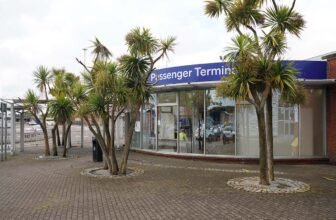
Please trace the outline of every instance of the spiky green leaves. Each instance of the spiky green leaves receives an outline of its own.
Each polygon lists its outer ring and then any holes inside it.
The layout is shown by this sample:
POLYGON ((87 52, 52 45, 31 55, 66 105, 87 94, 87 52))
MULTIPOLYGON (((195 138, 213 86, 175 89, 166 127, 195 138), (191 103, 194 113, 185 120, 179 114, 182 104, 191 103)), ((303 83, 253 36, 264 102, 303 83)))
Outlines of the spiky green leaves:
POLYGON ((270 8, 267 9, 265 15, 266 20, 264 26, 265 27, 269 27, 274 31, 284 32, 288 31, 289 33, 293 34, 299 38, 300 34, 305 26, 305 22, 301 14, 297 13, 289 7, 280 5, 282 6, 278 6, 278 9, 270 8))
POLYGON ((152 85, 148 84, 147 81, 147 77, 150 64, 149 58, 147 57, 141 58, 143 57, 137 57, 130 55, 124 55, 119 59, 120 65, 120 70, 125 78, 127 87, 132 91, 133 91, 134 96, 130 98, 133 98, 137 100, 146 100, 150 97, 151 89, 152 85))
POLYGON ((237 101, 244 100, 251 96, 251 90, 254 86, 257 80, 257 78, 253 75, 246 73, 240 73, 238 74, 230 75, 224 79, 223 83, 219 84, 216 89, 218 95, 221 96, 225 97, 229 97, 237 101))
POLYGON ((161 39, 160 41, 160 45, 158 51, 158 53, 162 52, 163 56, 164 57, 168 58, 168 53, 170 52, 174 52, 174 49, 176 45, 176 37, 170 36, 169 36, 165 39, 161 39))
POLYGON ((46 97, 46 99, 48 99, 47 94, 47 89, 52 79, 52 74, 51 76, 50 72, 47 67, 43 66, 40 66, 33 72, 34 82, 35 83, 37 88, 38 88, 40 92, 44 92, 46 97))
POLYGON ((95 61, 100 60, 105 60, 109 59, 112 55, 112 54, 107 47, 100 42, 98 38, 97 39, 96 37, 94 41, 90 41, 94 44, 90 47, 93 47, 92 54, 94 55, 94 59, 95 61))
POLYGON ((37 114, 40 110, 39 102, 39 98, 38 96, 33 90, 29 89, 26 93, 24 97, 24 108, 33 114, 37 114))
POLYGON ((226 48, 225 47, 225 52, 224 59, 230 64, 236 68, 240 65, 240 70, 239 72, 243 71, 244 68, 250 69, 250 67, 255 61, 258 54, 258 45, 255 40, 250 37, 246 35, 239 35, 232 38, 232 45, 226 48))
POLYGON ((95 91, 102 94, 105 93, 110 93, 112 89, 117 72, 117 64, 115 63, 98 61, 95 65, 91 74, 93 75, 93 80, 95 91))
POLYGON ((176 44, 176 38, 171 36, 170 36, 165 39, 158 39, 153 36, 149 29, 145 28, 140 28, 138 27, 131 30, 126 36, 126 43, 128 47, 129 54, 121 56, 118 60, 119 62, 119 69, 123 76, 126 81, 126 86, 129 90, 131 94, 129 100, 134 103, 140 104, 149 99, 152 89, 152 84, 147 83, 148 78, 154 69, 155 64, 161 59, 167 57, 169 52, 173 52, 176 44))
POLYGON ((276 89, 280 91, 281 95, 281 100, 288 103, 293 104, 302 104, 304 103, 306 98, 305 95, 304 90, 304 86, 297 80, 297 76, 299 73, 292 65, 292 63, 286 63, 279 61, 278 61, 273 64, 272 69, 272 74, 270 80, 272 84, 273 89, 276 89))
POLYGON ((276 55, 279 55, 277 56, 284 54, 287 48, 287 43, 285 35, 283 32, 274 31, 267 34, 262 37, 262 47, 266 55, 268 53, 273 60, 276 55))
POLYGON ((227 14, 228 6, 229 8, 232 1, 233 0, 211 0, 207 1, 204 2, 206 2, 205 9, 205 14, 209 16, 210 17, 218 17, 223 13, 227 14))
POLYGON ((54 100, 50 101, 49 106, 50 113, 55 119, 58 123, 63 124, 67 121, 71 120, 75 112, 75 109, 73 104, 70 99, 65 97, 64 95, 60 95, 54 100))
POLYGON ((295 86, 297 79, 298 72, 295 68, 294 69, 290 63, 283 63, 280 61, 276 61, 272 66, 272 78, 271 76, 270 80, 272 83, 274 88, 278 88, 281 92, 285 90, 293 91, 295 90, 295 86))
POLYGON ((66 72, 65 69, 53 69, 54 80, 53 81, 53 86, 51 89, 51 93, 54 97, 61 96, 71 96, 73 87, 74 88, 75 83, 79 83, 80 78, 72 73, 66 72))
POLYGON ((150 63, 148 57, 138 57, 130 55, 124 55, 119 58, 120 68, 121 71, 126 78, 134 79, 138 78, 140 79, 146 76, 150 63))
POLYGON ((145 55, 156 53, 159 47, 159 40, 155 38, 154 38, 149 29, 137 27, 133 29, 126 35, 125 39, 130 53, 131 54, 135 56, 147 56, 145 55))
POLYGON ((259 1, 245 0, 236 0, 231 4, 229 10, 231 15, 227 17, 226 22, 227 27, 229 31, 234 29, 236 24, 245 26, 246 27, 250 26, 251 27, 261 24, 264 22, 264 17, 260 9, 259 5, 259 1))

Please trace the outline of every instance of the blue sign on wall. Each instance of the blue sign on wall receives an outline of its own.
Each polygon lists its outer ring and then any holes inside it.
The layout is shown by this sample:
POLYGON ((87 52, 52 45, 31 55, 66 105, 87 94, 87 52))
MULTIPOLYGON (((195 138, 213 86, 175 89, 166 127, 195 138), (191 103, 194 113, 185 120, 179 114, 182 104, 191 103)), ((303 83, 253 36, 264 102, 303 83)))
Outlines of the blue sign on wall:
MULTIPOLYGON (((205 82, 218 81, 227 76, 233 74, 231 68, 225 63, 221 62, 219 63, 199 64, 182 66, 160 69, 156 70, 150 75, 149 82, 154 83, 157 85, 164 85, 182 83, 205 82)), ((326 79, 326 61, 285 61, 288 62, 292 62, 294 67, 300 72, 299 78, 304 79, 326 79)))

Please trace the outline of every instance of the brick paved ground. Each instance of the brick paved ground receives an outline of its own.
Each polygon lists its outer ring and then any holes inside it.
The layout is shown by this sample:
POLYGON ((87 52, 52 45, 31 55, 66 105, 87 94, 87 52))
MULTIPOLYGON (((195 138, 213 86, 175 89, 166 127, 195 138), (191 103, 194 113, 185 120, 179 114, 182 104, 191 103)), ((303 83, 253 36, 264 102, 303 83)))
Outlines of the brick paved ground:
POLYGON ((25 148, 25 152, 0 163, 0 219, 315 219, 336 219, 336 166, 322 165, 278 165, 275 170, 285 172, 281 177, 296 179, 311 184, 312 191, 299 194, 279 195, 250 193, 233 189, 226 185, 227 180, 235 177, 256 175, 243 173, 225 172, 230 169, 239 170, 243 169, 258 170, 257 166, 253 165, 227 164, 165 158, 135 153, 131 153, 130 160, 130 165, 144 169, 145 173, 140 176, 121 179, 98 179, 81 176, 79 172, 85 168, 96 167, 97 163, 92 162, 91 151, 89 147, 82 149, 75 147, 70 150, 70 154, 76 155, 77 158, 59 161, 41 161, 31 159, 43 151, 41 146, 33 144, 25 148), (211 171, 207 168, 217 168, 211 171))

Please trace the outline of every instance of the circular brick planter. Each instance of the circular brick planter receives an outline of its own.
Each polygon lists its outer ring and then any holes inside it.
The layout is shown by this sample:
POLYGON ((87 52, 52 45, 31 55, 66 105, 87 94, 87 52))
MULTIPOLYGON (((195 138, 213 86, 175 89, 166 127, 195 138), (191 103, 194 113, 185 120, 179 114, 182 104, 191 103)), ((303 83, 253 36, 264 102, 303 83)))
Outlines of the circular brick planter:
POLYGON ((110 175, 109 171, 104 169, 101 167, 96 167, 94 168, 90 168, 86 169, 81 172, 81 175, 90 177, 101 178, 107 178, 116 179, 128 177, 134 177, 140 175, 144 173, 144 170, 142 169, 137 168, 133 167, 128 167, 126 175, 110 175))
POLYGON ((243 190, 251 192, 266 193, 292 193, 305 192, 310 190, 310 186, 308 184, 298 181, 282 178, 276 178, 274 182, 273 180, 270 185, 260 185, 259 182, 259 177, 241 177, 243 178, 238 178, 232 179, 227 182, 228 185, 236 189, 243 190))

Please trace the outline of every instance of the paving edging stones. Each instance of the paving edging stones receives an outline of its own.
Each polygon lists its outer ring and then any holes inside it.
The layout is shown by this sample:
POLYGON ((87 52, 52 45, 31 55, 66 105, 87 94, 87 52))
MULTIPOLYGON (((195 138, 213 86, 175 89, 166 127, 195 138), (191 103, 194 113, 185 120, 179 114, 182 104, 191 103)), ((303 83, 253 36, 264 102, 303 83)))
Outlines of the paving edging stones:
POLYGON ((65 157, 61 156, 48 156, 40 155, 35 157, 32 159, 38 160, 42 160, 47 161, 54 160, 52 161, 57 160, 66 160, 75 158, 75 156, 73 155, 69 155, 65 157))
POLYGON ((310 190, 310 186, 307 184, 299 181, 283 178, 276 178, 274 182, 273 180, 269 186, 261 185, 259 183, 259 177, 240 177, 242 178, 238 178, 230 179, 227 183, 227 185, 239 190, 244 190, 249 192, 268 193, 294 193, 305 192, 310 190))
POLYGON ((116 179, 139 176, 140 175, 144 173, 144 170, 139 168, 132 167, 128 167, 127 169, 128 171, 126 175, 110 175, 108 171, 108 170, 103 169, 103 167, 93 167, 95 168, 91 168, 85 169, 80 173, 81 175, 90 177, 99 178, 106 179, 104 178, 112 179, 116 179))

